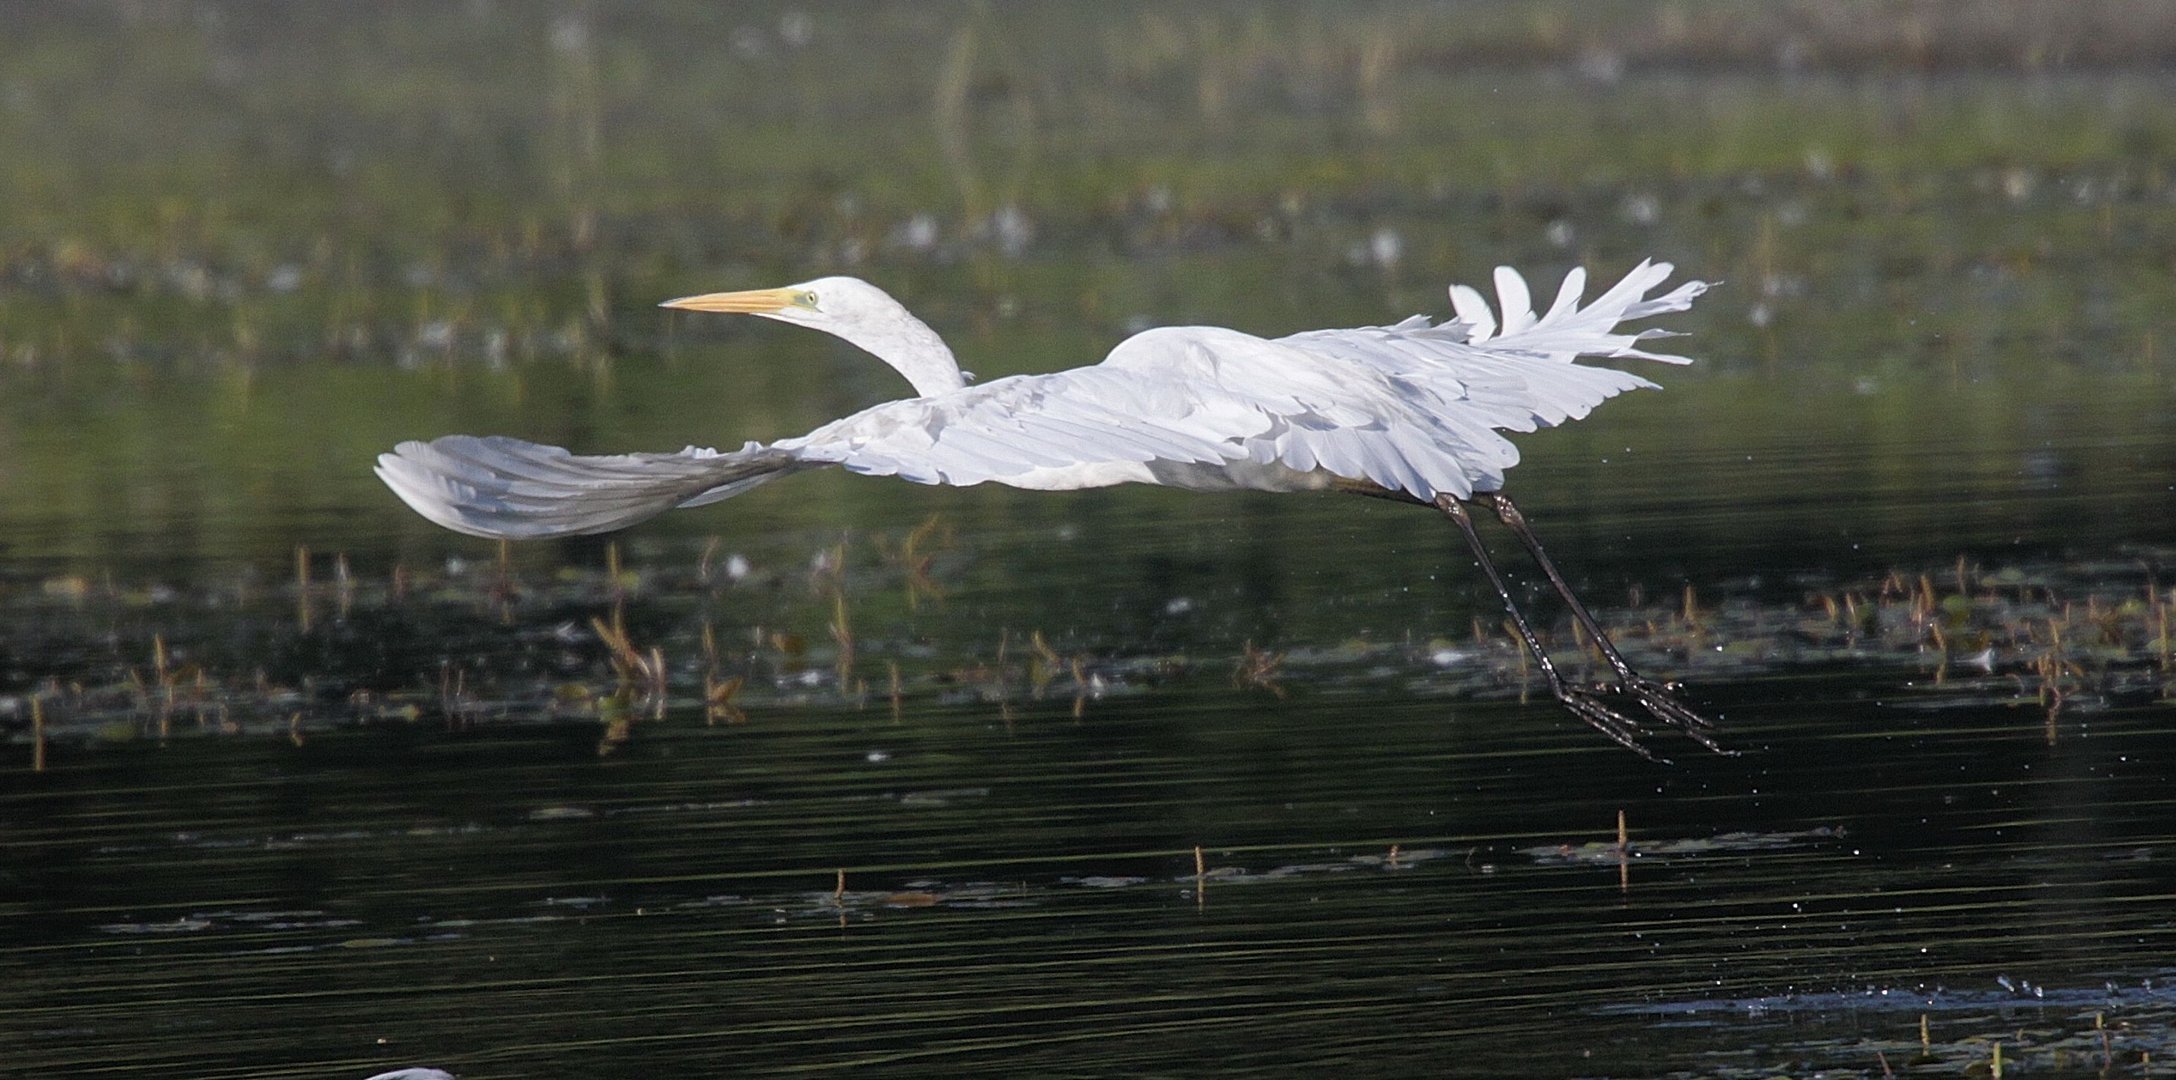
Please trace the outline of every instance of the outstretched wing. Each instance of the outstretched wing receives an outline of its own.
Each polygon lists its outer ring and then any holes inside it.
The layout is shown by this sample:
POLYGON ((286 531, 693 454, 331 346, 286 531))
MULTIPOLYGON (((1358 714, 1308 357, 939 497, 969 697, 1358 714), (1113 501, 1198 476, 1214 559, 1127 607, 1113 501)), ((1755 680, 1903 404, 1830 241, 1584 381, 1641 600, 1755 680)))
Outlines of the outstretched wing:
POLYGON ((780 475, 815 465, 791 453, 753 443, 730 453, 692 447, 676 452, 592 456, 503 436, 482 437, 452 435, 426 442, 410 441, 379 457, 375 472, 394 492, 425 518, 456 532, 493 539, 523 539, 599 533, 621 528, 677 507, 700 505, 736 495, 780 475))
POLYGON ((1187 424, 1214 408, 1188 401, 1185 388, 1092 368, 1047 375, 1015 377, 935 397, 887 402, 798 437, 727 452, 691 447, 675 453, 590 455, 507 437, 446 436, 427 442, 406 442, 380 457, 375 471, 403 500, 429 520, 459 532, 489 538, 524 539, 597 533, 623 528, 672 509, 714 503, 791 472, 834 465, 863 474, 893 475, 923 483, 960 485, 1019 478, 1045 469, 1073 470, 1076 484, 1050 483, 1029 486, 1066 486, 1148 479, 1147 462, 1223 464, 1235 451, 1226 431, 1253 431, 1262 421, 1251 413, 1227 409, 1246 428, 1223 424, 1207 435, 1187 424))
POLYGON ((1579 303, 1588 276, 1582 267, 1567 273, 1548 312, 1538 316, 1530 309, 1531 294, 1522 276, 1512 267, 1498 267, 1494 273, 1502 312, 1501 322, 1478 291, 1460 284, 1449 289, 1457 319, 1436 326, 1420 315, 1393 326, 1311 331, 1279 339, 1302 347, 1337 354, 1395 375, 1417 379, 1454 398, 1481 389, 1484 400, 1528 413, 1523 422, 1496 425, 1509 430, 1533 430, 1584 417, 1595 405, 1626 390, 1656 387, 1653 382, 1617 369, 1576 364, 1578 357, 1633 358, 1676 364, 1690 364, 1688 358, 1645 351, 1640 343, 1674 334, 1661 328, 1619 333, 1619 323, 1685 310, 1710 286, 1694 280, 1650 301, 1645 294, 1670 277, 1672 264, 1645 261, 1591 303, 1579 303))
POLYGON ((1708 286, 1692 281, 1653 301, 1644 297, 1673 270, 1668 264, 1644 263, 1590 304, 1579 304, 1585 272, 1569 273, 1546 315, 1533 314, 1524 279, 1508 267, 1495 274, 1504 314, 1500 323, 1477 292, 1459 285, 1450 292, 1460 319, 1437 325, 1418 315, 1394 326, 1310 331, 1270 341, 1216 328, 1186 327, 1150 330, 1122 343, 1102 366, 1164 376, 1206 396, 1220 396, 1247 404, 1263 418, 1262 431, 1241 437, 1240 457, 1305 472, 1317 469, 1428 499, 1441 492, 1463 498, 1478 490, 1495 490, 1519 455, 1501 431, 1529 431, 1582 417, 1604 399, 1654 383, 1625 371, 1575 363, 1580 356, 1629 357, 1683 363, 1684 359, 1645 352, 1638 345, 1666 331, 1617 332, 1620 321, 1683 310, 1708 286))

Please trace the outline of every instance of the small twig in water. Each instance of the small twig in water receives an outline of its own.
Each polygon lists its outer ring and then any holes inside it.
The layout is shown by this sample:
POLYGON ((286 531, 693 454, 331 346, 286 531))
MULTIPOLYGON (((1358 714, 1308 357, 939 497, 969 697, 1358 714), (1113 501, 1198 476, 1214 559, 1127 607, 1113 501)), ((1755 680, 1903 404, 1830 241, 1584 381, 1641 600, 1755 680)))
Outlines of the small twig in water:
POLYGON ((1278 681, 1278 670, 1286 655, 1283 651, 1272 652, 1257 648, 1250 639, 1243 644, 1243 652, 1234 667, 1232 684, 1235 689, 1256 688, 1267 690, 1280 700, 1287 696, 1278 681))

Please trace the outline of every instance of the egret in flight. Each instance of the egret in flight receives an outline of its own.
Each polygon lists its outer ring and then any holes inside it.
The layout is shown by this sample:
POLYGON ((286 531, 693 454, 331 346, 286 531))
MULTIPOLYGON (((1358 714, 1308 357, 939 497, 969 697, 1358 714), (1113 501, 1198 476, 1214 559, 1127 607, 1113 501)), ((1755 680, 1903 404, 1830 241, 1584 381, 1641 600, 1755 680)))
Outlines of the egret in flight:
POLYGON ((1709 721, 1678 697, 1677 687, 1635 673, 1568 585, 1503 487, 1518 451, 1502 432, 1528 432, 1578 419, 1619 392, 1656 385, 1625 370, 1577 363, 1581 356, 1689 363, 1640 348, 1662 330, 1619 331, 1619 323, 1685 310, 1708 286, 1696 280, 1649 299, 1673 269, 1668 263, 1642 262, 1621 281, 1584 305, 1585 271, 1570 270, 1545 313, 1536 315, 1525 278, 1508 266, 1496 269, 1497 310, 1470 286, 1449 289, 1455 318, 1437 324, 1420 315, 1389 326, 1315 330, 1270 340, 1231 329, 1193 326, 1148 329, 1119 343, 1101 364, 970 385, 944 340, 889 295, 859 278, 826 277, 782 288, 706 294, 667 301, 664 308, 757 315, 834 334, 894 367, 917 395, 877 405, 798 436, 727 451, 690 447, 677 452, 589 455, 501 436, 453 435, 403 443, 378 459, 376 474, 417 512, 448 529, 485 538, 522 539, 600 533, 630 526, 669 510, 718 502, 788 474, 832 466, 923 483, 1068 490, 1137 482, 1200 490, 1341 491, 1435 507, 1460 530, 1557 700, 1607 737, 1643 755, 1641 715, 1676 728, 1713 750, 1709 721), (1613 669, 1616 681, 1592 687, 1573 685, 1553 665, 1475 530, 1466 503, 1488 507, 1524 545, 1613 669))

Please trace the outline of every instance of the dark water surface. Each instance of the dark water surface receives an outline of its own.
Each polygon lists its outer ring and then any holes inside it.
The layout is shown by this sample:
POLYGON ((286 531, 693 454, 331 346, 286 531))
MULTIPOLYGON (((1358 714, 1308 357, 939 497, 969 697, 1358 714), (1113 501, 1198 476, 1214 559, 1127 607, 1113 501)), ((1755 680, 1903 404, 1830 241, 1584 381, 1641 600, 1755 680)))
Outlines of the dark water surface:
POLYGON ((676 1075, 881 1063, 937 1073, 1316 1067, 1570 1074, 1862 1071, 1916 1057, 1923 1014, 1944 1071, 1987 1057, 1989 1039, 2038 1064, 2097 1065, 2096 1014, 2122 1060, 2169 1053, 2170 772, 2165 708, 2108 709, 2049 743, 2023 709, 1917 707, 1868 692, 1885 677, 1864 671, 1746 679, 1717 693, 1744 756, 1649 766, 1529 707, 1390 694, 1235 697, 1226 687, 1174 687, 1072 716, 1062 704, 1026 705, 1006 724, 981 707, 807 711, 726 728, 671 718, 600 760, 591 725, 457 732, 401 727, 313 735, 303 746, 196 739, 104 751, 7 798, 12 908, 10 1057, 32 1075, 320 1076, 412 1059, 451 1063, 468 1075, 676 1075), (1633 852, 1620 871, 1612 834, 1619 809, 1629 814, 1633 852))
MULTIPOLYGON (((78 5, 10 9, 0 59, 0 1075, 344 1078, 428 1063, 471 1077, 704 1076, 872 1065, 911 1075, 1268 1072, 1584 1075, 1948 1075, 2014 1071, 2140 1075, 2176 1052, 2175 389, 2167 315, 2176 299, 2176 26, 2148 6, 1716 4, 1247 5, 78 5), (1722 284, 1673 325, 1696 363, 1564 430, 1526 435, 1512 489, 1631 659, 1720 715, 1730 758, 1657 734, 1663 766, 1616 749, 1545 701, 1454 535, 1431 513, 1353 498, 942 489, 813 474, 612 537, 501 549, 431 528, 378 486, 367 464, 398 439, 496 431, 603 452, 782 437, 905 391, 881 365, 792 327, 657 312, 669 296, 857 272, 900 294, 985 378, 1089 362, 1139 326, 1201 322, 1275 333, 1444 312, 1443 285, 1515 263, 1546 288, 1575 263, 1610 278, 1650 255, 1722 284)), ((1560 605, 1522 585, 1568 668, 1591 675, 1560 605)))

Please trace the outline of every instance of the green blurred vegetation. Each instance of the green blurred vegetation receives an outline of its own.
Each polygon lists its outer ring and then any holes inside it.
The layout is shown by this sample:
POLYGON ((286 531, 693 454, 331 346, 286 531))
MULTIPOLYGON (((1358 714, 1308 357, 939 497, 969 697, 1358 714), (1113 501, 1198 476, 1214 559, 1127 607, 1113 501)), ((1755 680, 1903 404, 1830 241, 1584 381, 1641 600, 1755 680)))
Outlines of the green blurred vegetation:
MULTIPOLYGON (((2170 299, 2175 13, 2156 3, 1662 3, 1658 4, 513 4, 86 3, 15 8, 0 49, 0 526, 16 571, 234 561, 277 566, 295 543, 351 549, 365 562, 474 548, 405 514, 366 472, 371 456, 401 437, 494 430, 603 450, 782 436, 903 390, 888 370, 783 328, 657 313, 660 297, 851 271, 875 278, 927 315, 984 377, 1088 362, 1137 325, 1198 320, 1270 332, 1443 310, 1441 287, 1509 261, 1550 277, 1577 260, 1606 275, 1649 253, 1726 284, 1682 322, 1700 366, 1666 373, 1670 395, 1615 403, 1592 424, 1531 438, 1519 481, 1543 516, 1744 567, 1783 547, 1815 560, 1830 513, 1859 517, 1886 545, 1995 543, 1990 526, 2052 545, 2082 506, 2134 524, 2161 510, 2176 445, 2161 320, 2170 299)), ((1222 529, 1238 513, 1307 530, 1345 515, 1304 501, 1261 511, 1125 491, 1022 512, 1022 496, 816 479, 654 528, 661 537, 911 524, 933 507, 998 526, 1020 514, 1176 516, 1182 532, 1222 529)))

